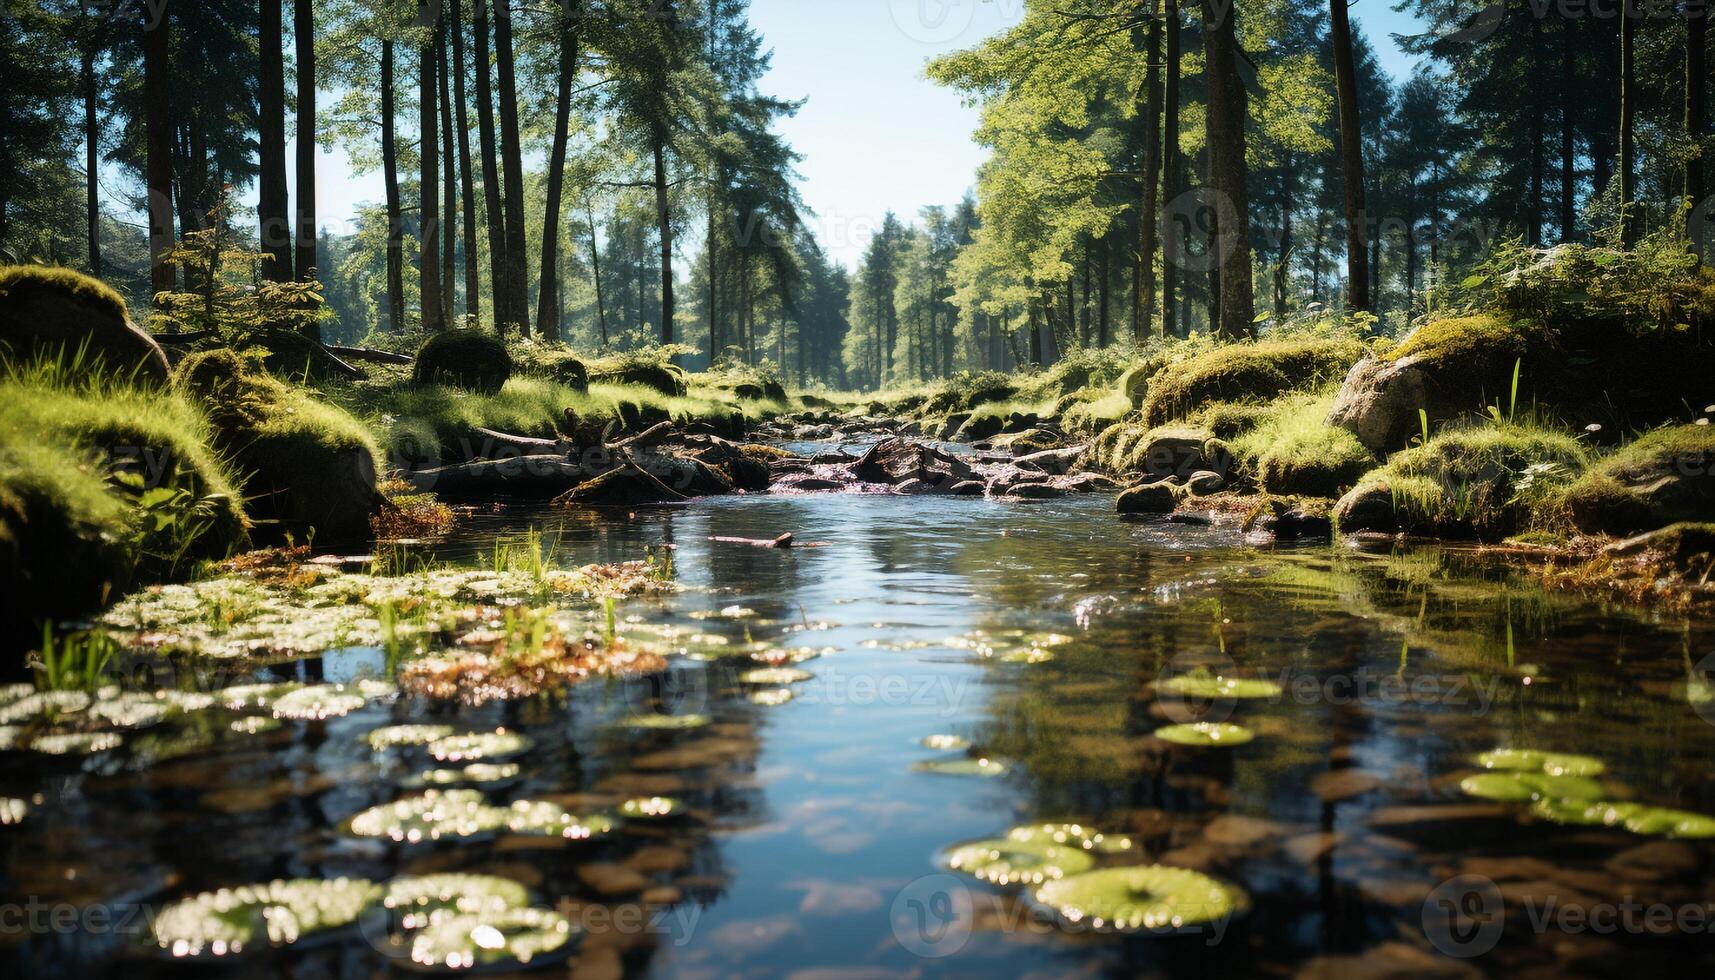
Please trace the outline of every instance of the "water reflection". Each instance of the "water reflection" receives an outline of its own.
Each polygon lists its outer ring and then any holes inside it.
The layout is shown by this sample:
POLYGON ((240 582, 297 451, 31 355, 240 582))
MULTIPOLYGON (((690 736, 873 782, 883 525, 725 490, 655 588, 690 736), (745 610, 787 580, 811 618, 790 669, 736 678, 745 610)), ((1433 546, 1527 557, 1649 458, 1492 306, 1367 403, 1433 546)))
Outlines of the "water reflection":
MULTIPOLYGON (((619 562, 671 545, 683 594, 621 604, 622 632, 664 624, 725 640, 653 677, 594 682, 563 696, 463 707, 408 701, 372 704, 343 717, 239 737, 221 712, 135 738, 127 754, 86 764, 11 758, 0 792, 35 802, 24 825, 4 829, 4 890, 16 902, 121 907, 273 878, 472 872, 511 878, 585 928, 578 975, 771 975, 859 966, 883 975, 1204 973, 1366 969, 1600 972, 1610 965, 1707 968, 1710 948, 1692 940, 1533 927, 1515 911, 1494 947, 1468 960, 1447 957, 1423 908, 1459 872, 1493 880, 1508 908, 1547 897, 1588 907, 1632 898, 1682 907, 1711 900, 1709 845, 1533 821, 1525 808, 1466 798, 1458 788, 1478 753, 1499 747, 1551 749, 1600 757, 1607 789, 1628 800, 1715 814, 1715 731, 1692 704, 1711 627, 1547 594, 1476 555, 1429 548, 1369 555, 1340 549, 1258 550, 1237 531, 1115 521, 1099 499, 1020 505, 887 497, 760 497, 625 513, 488 514, 424 559, 477 562, 530 527, 559 563, 619 562), (942 874, 933 859, 950 845, 1046 820, 1079 822, 1134 838, 1136 860, 1199 870, 1242 887, 1253 906, 1220 934, 1170 939, 1066 935, 1008 892, 942 874), (684 801, 683 819, 627 822, 609 838, 582 843, 504 833, 482 840, 407 847, 350 837, 340 826, 355 813, 409 794, 432 760, 370 749, 368 731, 406 722, 524 733, 536 742, 515 777, 483 788, 493 801, 540 800, 585 813, 656 795, 684 801), (784 706, 757 705, 743 680, 753 643, 821 651, 784 706), (1260 699, 1168 697, 1155 682, 1186 674, 1268 679, 1280 692, 1260 699), (1237 748, 1195 748, 1155 738, 1163 726, 1197 719, 1241 723, 1258 737, 1237 748), (958 636, 1064 633, 1044 658, 982 657, 958 636), (919 771, 921 762, 991 759, 1008 770, 995 778, 919 771), (784 552, 710 541, 716 536, 770 539, 784 531, 826 546, 784 552), (629 726, 639 716, 708 716, 708 725, 629 726), (940 733, 970 741, 930 748, 921 740, 940 733)), ((86 924, 64 932, 7 929, 11 972, 153 975, 173 968, 86 924)), ((224 967, 234 974, 373 976, 389 955, 360 936, 224 967)), ((306 682, 345 682, 382 663, 379 650, 351 650, 274 671, 306 682)))

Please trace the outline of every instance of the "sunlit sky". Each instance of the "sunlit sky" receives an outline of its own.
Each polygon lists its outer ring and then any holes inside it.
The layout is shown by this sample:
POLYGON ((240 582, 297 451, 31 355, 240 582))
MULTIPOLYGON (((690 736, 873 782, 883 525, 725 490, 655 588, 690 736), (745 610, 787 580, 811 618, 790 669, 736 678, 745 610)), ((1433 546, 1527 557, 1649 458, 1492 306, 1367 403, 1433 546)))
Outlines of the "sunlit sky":
MULTIPOLYGON (((768 94, 807 101, 797 117, 782 122, 781 131, 804 158, 800 165, 802 197, 814 212, 818 236, 834 260, 854 267, 874 229, 889 209, 908 219, 926 204, 952 205, 971 187, 984 151, 971 140, 978 111, 962 106, 958 95, 925 80, 922 67, 932 56, 972 45, 1019 20, 1024 0, 752 0, 751 20, 774 52, 773 67, 761 85, 768 94)), ((359 204, 382 200, 380 174, 354 174, 344 153, 336 147, 320 156, 318 200, 321 224, 334 232, 346 232, 359 204)), ((1412 62, 1389 38, 1418 30, 1411 16, 1391 10, 1387 0, 1359 0, 1352 6, 1353 23, 1373 40, 1385 68, 1397 78, 1409 73, 1412 62)))

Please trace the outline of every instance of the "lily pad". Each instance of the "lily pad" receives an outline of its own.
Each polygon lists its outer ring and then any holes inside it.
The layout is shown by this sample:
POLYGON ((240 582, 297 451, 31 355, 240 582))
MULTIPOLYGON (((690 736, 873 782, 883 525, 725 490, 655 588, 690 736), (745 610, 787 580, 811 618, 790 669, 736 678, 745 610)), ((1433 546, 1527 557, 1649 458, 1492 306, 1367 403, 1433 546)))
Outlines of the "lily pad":
POLYGON ((81 691, 41 691, 24 696, 0 707, 0 724, 10 725, 28 722, 40 717, 78 713, 87 709, 92 702, 90 695, 81 691))
POLYGON ((926 748, 944 751, 962 751, 968 749, 971 744, 969 740, 957 735, 949 734, 936 734, 927 736, 921 739, 919 744, 926 748))
POLYGON ((516 763, 472 763, 461 768, 425 770, 413 781, 419 785, 444 786, 464 784, 473 785, 488 785, 506 782, 518 778, 522 768, 516 763))
POLYGON ((421 795, 370 808, 354 816, 347 825, 350 833, 360 837, 384 838, 403 843, 415 843, 450 838, 465 838, 496 831, 507 825, 508 810, 488 805, 480 791, 430 789, 421 795))
POLYGON ((1603 774, 1607 768, 1600 760, 1587 756, 1531 750, 1501 749, 1477 755, 1474 762, 1486 769, 1538 773, 1554 776, 1594 777, 1603 774))
POLYGON ((151 695, 131 693, 126 693, 96 701, 89 709, 89 714, 115 727, 130 729, 150 727, 161 722, 169 712, 170 706, 151 695))
POLYGON ((448 736, 429 743, 428 748, 431 757, 442 762, 459 762, 508 758, 525 752, 534 745, 530 739, 520 734, 499 730, 491 733, 484 733, 448 736))
POLYGON ((239 685, 227 688, 217 693, 216 697, 229 709, 234 710, 268 707, 276 699, 301 688, 297 683, 266 683, 239 685))
POLYGON ((1177 696, 1212 700, 1231 699, 1237 700, 1278 698, 1283 692, 1279 684, 1265 680, 1229 677, 1201 672, 1193 672, 1155 681, 1153 686, 1158 692, 1177 696))
POLYGON ((386 907, 403 913, 403 922, 406 928, 417 928, 429 924, 431 914, 481 915, 529 905, 528 890, 521 884, 510 879, 485 875, 450 873, 402 877, 388 883, 382 901, 386 907))
POLYGON ((505 812, 507 829, 514 833, 530 835, 557 837, 573 840, 584 840, 607 834, 614 829, 614 821, 600 814, 584 815, 573 814, 554 804, 542 801, 521 800, 513 803, 505 812))
POLYGON ((708 716, 700 714, 670 715, 662 714, 634 715, 622 722, 622 726, 641 730, 662 731, 681 731, 704 727, 711 723, 708 716))
POLYGON ((676 798, 656 796, 628 799, 620 805, 619 812, 622 817, 633 820, 659 820, 670 819, 681 815, 684 811, 684 804, 676 798))
POLYGON ((77 755, 90 755, 119 748, 125 742, 122 735, 111 732, 51 734, 34 737, 29 744, 29 750, 38 753, 58 756, 77 755))
POLYGON ((381 895, 381 887, 363 879, 340 878, 329 880, 282 880, 204 893, 166 907, 155 918, 152 928, 158 948, 175 957, 223 956, 236 954, 263 942, 287 946, 308 935, 353 924, 381 895))
POLYGON ((959 759, 920 762, 913 766, 913 771, 945 775, 962 775, 988 777, 1004 776, 1010 769, 1003 763, 985 758, 962 758, 959 759))
POLYGON ((1127 853, 1133 849, 1134 843, 1131 838, 1123 835, 1110 835, 1090 827, 1075 823, 1043 823, 1018 826, 1007 832, 1008 839, 1020 842, 1046 842, 1106 854, 1127 853))
POLYGON ((411 941, 411 960, 420 966, 458 971, 515 964, 524 965, 567 947, 574 935, 572 924, 557 912, 540 908, 508 908, 478 915, 459 915, 435 921, 414 932, 411 941))
POLYGON ((803 682, 812 679, 814 675, 809 672, 789 667, 775 667, 750 670, 740 675, 738 679, 743 683, 777 687, 803 682))
POLYGON ((948 855, 947 864, 950 869, 962 872, 997 885, 1036 884, 1083 872, 1094 867, 1094 858, 1082 849, 1058 844, 1048 840, 1016 840, 1010 837, 977 841, 955 847, 948 855))
POLYGON ((1618 826, 1641 835, 1677 838, 1702 839, 1715 837, 1715 817, 1689 812, 1625 802, 1593 802, 1542 799, 1533 804, 1532 813, 1558 823, 1582 826, 1618 826))
POLYGON ((424 724, 422 725, 398 725, 382 727, 371 731, 368 736, 368 742, 372 749, 379 752, 391 748, 424 745, 453 736, 456 730, 451 725, 424 724))
POLYGON ((232 721, 229 727, 231 731, 239 734, 256 735, 276 730, 282 727, 282 722, 277 718, 265 716, 248 716, 232 721))
POLYGON ((750 701, 755 704, 766 707, 777 707, 785 705, 794 699, 795 695, 789 688, 777 688, 754 691, 750 696, 750 701))
POLYGON ((1601 799, 1605 792, 1600 784, 1589 778, 1580 776, 1553 776, 1539 773, 1503 772, 1481 773, 1461 780, 1460 788, 1466 795, 1501 802, 1527 802, 1543 799, 1594 802, 1601 799))
POLYGON ((316 721, 343 716, 364 706, 366 698, 362 695, 338 685, 316 685, 291 691, 273 699, 273 712, 276 718, 306 721, 316 721))
POLYGON ((1222 920, 1246 909, 1249 901, 1241 889, 1194 870, 1156 865, 1095 870, 1047 882, 1035 891, 1036 900, 1054 911, 1068 923, 1104 931, 1175 932, 1222 920))
POLYGON ((1155 731, 1155 737, 1175 744, 1198 747, 1235 747, 1244 745, 1254 740, 1255 734, 1245 727, 1229 723, 1200 722, 1168 726, 1155 731))

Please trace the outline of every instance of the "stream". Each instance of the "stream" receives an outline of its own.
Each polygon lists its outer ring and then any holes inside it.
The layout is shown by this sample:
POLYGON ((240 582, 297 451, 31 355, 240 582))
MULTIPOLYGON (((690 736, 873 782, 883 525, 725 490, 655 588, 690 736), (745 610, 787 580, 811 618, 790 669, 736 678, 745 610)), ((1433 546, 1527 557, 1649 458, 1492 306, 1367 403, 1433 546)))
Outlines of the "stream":
MULTIPOLYGON (((578 513, 508 510, 472 517, 450 541, 421 548, 426 561, 473 562, 533 528, 559 565, 629 561, 671 544, 680 592, 619 603, 622 620, 683 626, 709 645, 763 640, 816 651, 786 704, 757 703, 737 663, 674 656, 664 675, 584 684, 569 695, 457 708, 388 700, 143 766, 126 756, 7 765, 0 792, 32 802, 28 820, 2 828, 0 959, 6 975, 166 976, 179 965, 135 941, 162 904, 195 892, 277 879, 476 872, 515 878, 584 933, 580 948, 530 974, 628 977, 1291 976, 1304 970, 1449 975, 1708 973, 1715 960, 1707 926, 1627 927, 1627 902, 1685 917, 1715 899, 1711 842, 1545 820, 1524 801, 1475 798, 1460 789, 1478 754, 1499 748, 1553 750, 1601 759, 1603 797, 1715 815, 1715 693, 1705 681, 1715 624, 1551 593, 1489 557, 1450 547, 1278 547, 1229 527, 1117 520, 1105 494, 1029 504, 874 494, 708 498, 685 507, 578 513), (629 824, 595 842, 517 838, 395 845, 342 833, 352 815, 403 796, 422 765, 370 751, 367 732, 406 721, 521 732, 535 741, 513 778, 484 789, 497 800, 554 798, 591 808, 634 796, 675 796, 692 811, 680 821, 629 824), (1245 909, 1174 935, 1111 935, 1034 907, 1019 889, 996 887, 944 867, 949 847, 1040 822, 1071 823, 1127 838, 1128 855, 1201 871, 1243 889, 1245 909), (1178 699, 1155 690, 1153 681, 1198 672, 1273 681, 1279 692, 1249 701, 1178 699), (1255 734, 1248 744, 1200 748, 1159 741, 1156 729, 1190 720, 1235 721, 1255 734), (637 731, 618 724, 638 712, 709 716, 703 729, 637 731), (789 530, 800 546, 776 551, 711 538, 771 539, 789 530), (972 752, 924 746, 936 734, 969 741, 972 752), (1595 916, 1612 906, 1620 926, 1602 931, 1595 916)), ((410 964, 368 929, 208 965, 226 975, 366 977, 410 964)), ((358 648, 275 670, 269 677, 341 681, 381 667, 380 652, 358 648)))

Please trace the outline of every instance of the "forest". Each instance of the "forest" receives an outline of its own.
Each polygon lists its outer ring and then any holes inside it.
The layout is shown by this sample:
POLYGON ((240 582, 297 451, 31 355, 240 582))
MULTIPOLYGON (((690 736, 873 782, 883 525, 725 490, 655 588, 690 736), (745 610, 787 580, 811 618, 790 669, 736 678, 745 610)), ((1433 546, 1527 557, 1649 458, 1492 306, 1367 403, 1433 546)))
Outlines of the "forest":
POLYGON ((1411 977, 1709 975, 1715 867, 1715 334, 1707 6, 1698 0, 62 0, 0 3, 0 973, 107 978, 565 974, 583 980, 656 977, 1411 977))

